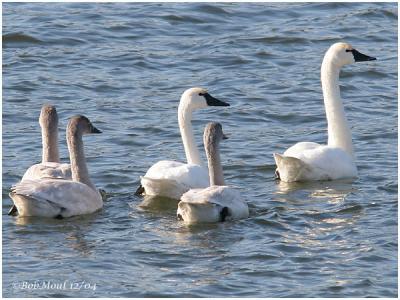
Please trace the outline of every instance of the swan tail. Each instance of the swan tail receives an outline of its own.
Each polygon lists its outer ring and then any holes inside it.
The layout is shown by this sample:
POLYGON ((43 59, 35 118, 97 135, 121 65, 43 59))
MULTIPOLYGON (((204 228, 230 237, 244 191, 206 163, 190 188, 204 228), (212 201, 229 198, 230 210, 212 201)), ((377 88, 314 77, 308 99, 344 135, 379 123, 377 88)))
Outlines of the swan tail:
POLYGON ((175 199, 180 199, 181 196, 190 189, 190 187, 182 183, 177 182, 176 180, 168 179, 157 179, 146 177, 141 177, 141 185, 146 195, 161 196, 170 198, 175 199))
POLYGON ((13 216, 17 216, 18 214, 18 210, 16 206, 14 204, 9 211, 8 214, 8 215, 13 216))
POLYGON ((277 167, 275 174, 277 178, 285 182, 290 182, 299 181, 303 180, 304 174, 308 173, 311 171, 309 166, 301 160, 297 158, 288 156, 281 155, 277 153, 274 153, 274 157, 277 167))
POLYGON ((134 194, 134 195, 139 196, 143 196, 145 192, 145 190, 143 186, 142 185, 141 183, 138 188, 136 190, 134 194))
POLYGON ((48 201, 44 200, 38 200, 26 195, 19 194, 14 192, 8 194, 13 201, 15 209, 17 210, 19 216, 28 216, 51 217, 55 217, 61 214, 61 212, 65 209, 48 201))

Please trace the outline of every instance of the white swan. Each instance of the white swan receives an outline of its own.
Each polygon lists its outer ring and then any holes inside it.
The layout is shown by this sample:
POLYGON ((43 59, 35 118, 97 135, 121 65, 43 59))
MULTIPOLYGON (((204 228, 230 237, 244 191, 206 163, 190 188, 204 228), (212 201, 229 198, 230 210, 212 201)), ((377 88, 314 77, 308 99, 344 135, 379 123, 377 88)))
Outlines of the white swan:
POLYGON ((179 203, 177 213, 178 219, 190 224, 197 223, 206 223, 245 218, 249 215, 248 205, 237 190, 225 185, 224 180, 219 151, 219 145, 221 140, 226 138, 223 133, 221 124, 217 123, 208 123, 205 129, 204 136, 204 143, 208 162, 210 181, 210 186, 203 189, 192 189, 183 194, 179 203))
POLYGON ((276 173, 278 178, 286 182, 301 181, 324 180, 332 180, 344 178, 352 178, 357 177, 357 169, 354 160, 352 141, 350 129, 345 116, 343 105, 340 95, 339 82, 339 76, 340 70, 344 65, 356 62, 376 60, 376 58, 365 55, 359 52, 346 43, 335 43, 328 49, 323 60, 321 70, 321 78, 323 94, 328 126, 328 145, 322 145, 310 142, 301 142, 296 144, 285 151, 283 155, 273 153, 277 167, 276 173))
POLYGON ((211 106, 228 106, 230 105, 211 96, 206 89, 200 88, 190 88, 183 93, 181 97, 178 109, 178 121, 187 161, 187 164, 179 162, 162 160, 158 162, 148 169, 147 173, 141 178, 141 185, 137 190, 135 194, 155 195, 178 199, 187 191, 191 188, 199 188, 208 186, 209 181, 207 168, 203 164, 201 160, 199 151, 196 145, 191 124, 193 110, 204 108, 211 106))
POLYGON ((14 186, 10 195, 18 211, 18 216, 33 216, 62 218, 71 216, 91 213, 99 209, 103 206, 103 200, 96 188, 90 180, 85 158, 82 139, 82 134, 99 133, 101 132, 92 125, 90 121, 84 116, 76 116, 70 119, 67 128, 67 140, 70 157, 72 174, 72 180, 44 178, 33 180, 24 180, 14 186))
POLYGON ((32 180, 44 178, 52 178, 71 179, 71 168, 69 164, 60 164, 58 142, 58 115, 55 107, 51 105, 45 104, 42 107, 39 119, 39 123, 41 127, 42 139, 42 162, 29 167, 23 176, 21 180, 32 180))

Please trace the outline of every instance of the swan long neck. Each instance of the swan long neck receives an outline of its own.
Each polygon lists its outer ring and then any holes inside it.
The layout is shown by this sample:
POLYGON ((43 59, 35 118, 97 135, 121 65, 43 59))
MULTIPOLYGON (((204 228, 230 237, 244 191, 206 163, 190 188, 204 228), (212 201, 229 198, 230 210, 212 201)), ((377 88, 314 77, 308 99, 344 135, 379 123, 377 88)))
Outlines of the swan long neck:
POLYGON ((211 143, 205 146, 208 164, 210 181, 210 186, 217 185, 217 186, 221 186, 225 185, 222 166, 220 156, 219 145, 214 143, 211 143))
POLYGON ((82 138, 82 134, 75 132, 67 131, 67 142, 70 156, 72 179, 73 180, 87 185, 96 191, 96 188, 89 178, 89 173, 87 167, 84 151, 82 138))
POLYGON ((60 162, 59 154, 58 141, 58 129, 56 125, 54 128, 46 126, 42 126, 42 163, 49 162, 60 162))
POLYGON ((325 57, 322 64, 321 71, 321 78, 324 101, 328 126, 328 145, 334 147, 338 147, 344 150, 350 155, 354 157, 351 133, 345 114, 342 100, 340 94, 339 79, 340 67, 336 66, 330 61, 329 57, 325 57))
POLYGON ((192 164, 203 165, 198 148, 197 147, 193 133, 192 124, 191 125, 192 115, 193 109, 186 102, 181 100, 178 109, 178 120, 179 126, 184 148, 187 161, 188 164, 192 164))

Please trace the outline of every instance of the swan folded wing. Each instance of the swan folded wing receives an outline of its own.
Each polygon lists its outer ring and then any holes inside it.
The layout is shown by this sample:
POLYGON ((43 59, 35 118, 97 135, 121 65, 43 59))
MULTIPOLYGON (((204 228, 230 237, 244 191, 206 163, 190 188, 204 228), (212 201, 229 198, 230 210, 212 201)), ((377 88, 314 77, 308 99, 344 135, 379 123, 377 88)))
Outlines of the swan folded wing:
POLYGON ((162 196, 174 199, 180 199, 181 195, 190 189, 190 187, 184 184, 171 179, 158 179, 146 177, 141 177, 141 184, 145 189, 147 195, 155 195, 162 196))
POLYGON ((275 159, 281 179, 288 182, 306 180, 333 180, 343 178, 357 177, 357 169, 351 156, 346 152, 340 148, 321 145, 314 143, 299 143, 285 151, 284 155, 274 154, 275 159))
POLYGON ((333 180, 343 178, 348 178, 357 177, 357 169, 353 159, 347 152, 340 148, 327 146, 325 145, 320 147, 314 151, 305 151, 302 160, 312 167, 319 178, 333 180))
POLYGON ((287 149, 283 154, 285 156, 295 157, 301 159, 301 158, 297 156, 301 155, 305 151, 314 150, 320 147, 321 147, 321 145, 317 143, 311 142, 299 142, 287 149))
POLYGON ((222 202, 225 204, 226 202, 225 198, 228 199, 232 199, 236 198, 238 194, 237 190, 235 190, 227 186, 212 186, 202 189, 192 189, 190 190, 182 196, 181 201, 196 204, 201 204, 210 203, 223 205, 222 202))
POLYGON ((63 164, 52 162, 44 162, 46 163, 41 163, 33 165, 27 170, 21 180, 21 181, 28 180, 33 180, 47 178, 60 179, 64 179, 71 180, 71 169, 69 164, 63 164))
POLYGON ((64 217, 91 213, 99 209, 104 205, 100 194, 84 184, 72 181, 59 179, 44 179, 42 180, 27 180, 19 183, 12 188, 12 194, 26 196, 28 202, 29 200, 51 204, 52 206, 61 208, 61 215, 64 217))
POLYGON ((159 161, 150 168, 147 172, 144 177, 154 179, 164 179, 173 180, 190 188, 201 188, 209 186, 209 181, 208 170, 201 166, 193 164, 185 164, 180 162, 170 161, 159 161))

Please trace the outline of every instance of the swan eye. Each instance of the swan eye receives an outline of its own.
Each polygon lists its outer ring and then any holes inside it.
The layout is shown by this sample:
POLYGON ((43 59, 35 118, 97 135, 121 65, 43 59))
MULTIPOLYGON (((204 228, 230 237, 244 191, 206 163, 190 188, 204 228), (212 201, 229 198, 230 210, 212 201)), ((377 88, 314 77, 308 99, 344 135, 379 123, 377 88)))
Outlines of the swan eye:
POLYGON ((201 96, 205 96, 205 93, 200 93, 197 95, 201 96))
POLYGON ((344 50, 347 52, 352 52, 353 50, 352 48, 351 50, 349 49, 344 50))

